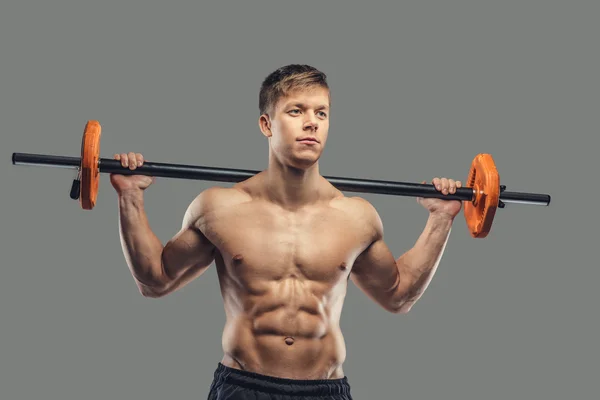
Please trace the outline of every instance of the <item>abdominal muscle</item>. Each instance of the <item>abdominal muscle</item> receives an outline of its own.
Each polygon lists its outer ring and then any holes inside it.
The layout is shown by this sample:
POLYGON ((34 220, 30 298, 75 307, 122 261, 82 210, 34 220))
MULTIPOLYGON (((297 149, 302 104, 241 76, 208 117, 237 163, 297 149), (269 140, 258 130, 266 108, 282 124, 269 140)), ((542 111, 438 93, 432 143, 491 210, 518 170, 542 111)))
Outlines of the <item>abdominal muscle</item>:
POLYGON ((340 282, 338 288, 327 288, 325 283, 308 281, 293 274, 279 280, 267 282, 253 282, 251 289, 245 284, 243 289, 238 283, 226 278, 221 280, 227 319, 222 340, 224 353, 223 364, 230 367, 276 377, 295 379, 335 379, 344 377, 342 367, 346 354, 344 341, 339 325, 339 319, 343 300, 346 290, 346 281, 340 282))

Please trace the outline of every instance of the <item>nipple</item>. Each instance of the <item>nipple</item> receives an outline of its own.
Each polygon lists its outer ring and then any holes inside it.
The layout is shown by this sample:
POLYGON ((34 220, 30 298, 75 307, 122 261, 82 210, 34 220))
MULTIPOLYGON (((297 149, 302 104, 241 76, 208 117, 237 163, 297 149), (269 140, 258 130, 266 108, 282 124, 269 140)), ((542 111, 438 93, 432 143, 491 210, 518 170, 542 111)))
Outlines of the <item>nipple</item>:
POLYGON ((285 339, 285 343, 288 345, 292 345, 294 343, 294 339, 291 337, 286 337, 285 339))
POLYGON ((241 263, 243 259, 243 256, 240 254, 238 254, 233 257, 233 262, 237 264, 237 263, 241 263))
POLYGON ((340 266, 338 267, 342 270, 346 270, 347 269, 347 265, 346 262, 342 262, 340 266))

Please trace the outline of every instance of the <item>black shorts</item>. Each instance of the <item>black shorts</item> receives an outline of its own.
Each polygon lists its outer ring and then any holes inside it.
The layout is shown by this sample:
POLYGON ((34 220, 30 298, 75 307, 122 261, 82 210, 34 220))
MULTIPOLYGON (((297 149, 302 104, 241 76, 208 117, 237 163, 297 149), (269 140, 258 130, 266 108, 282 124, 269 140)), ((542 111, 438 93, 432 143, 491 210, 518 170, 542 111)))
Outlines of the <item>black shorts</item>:
POLYGON ((352 400, 347 377, 337 379, 319 380, 300 380, 279 378, 231 368, 219 363, 214 375, 214 379, 211 385, 208 400, 329 400, 352 400))

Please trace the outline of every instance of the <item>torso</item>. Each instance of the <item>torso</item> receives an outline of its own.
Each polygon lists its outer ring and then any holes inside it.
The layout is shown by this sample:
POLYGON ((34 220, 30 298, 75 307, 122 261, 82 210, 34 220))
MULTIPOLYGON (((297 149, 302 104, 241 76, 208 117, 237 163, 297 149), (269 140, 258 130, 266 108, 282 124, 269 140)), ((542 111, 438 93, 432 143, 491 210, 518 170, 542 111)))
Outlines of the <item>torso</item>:
POLYGON ((224 355, 222 363, 230 367, 278 377, 297 379, 336 379, 344 376, 342 365, 346 355, 344 339, 339 324, 342 307, 353 262, 371 243, 373 232, 369 223, 361 216, 361 203, 334 190, 321 201, 292 211, 286 210, 253 193, 251 180, 227 190, 237 199, 198 220, 199 228, 217 248, 215 260, 227 318, 222 340, 224 355))

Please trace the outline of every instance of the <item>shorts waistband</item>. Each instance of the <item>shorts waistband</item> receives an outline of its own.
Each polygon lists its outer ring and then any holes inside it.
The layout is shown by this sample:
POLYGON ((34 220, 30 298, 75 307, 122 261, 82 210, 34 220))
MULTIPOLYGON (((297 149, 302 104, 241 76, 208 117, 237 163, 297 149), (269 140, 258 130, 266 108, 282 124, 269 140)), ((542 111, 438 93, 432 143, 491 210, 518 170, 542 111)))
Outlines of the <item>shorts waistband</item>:
POLYGON ((333 379, 311 380, 301 380, 275 377, 237 369, 226 366, 219 362, 216 370, 214 374, 214 380, 215 384, 220 384, 235 385, 249 389, 270 393, 285 394, 291 394, 303 396, 336 395, 350 395, 350 387, 347 377, 333 379))

